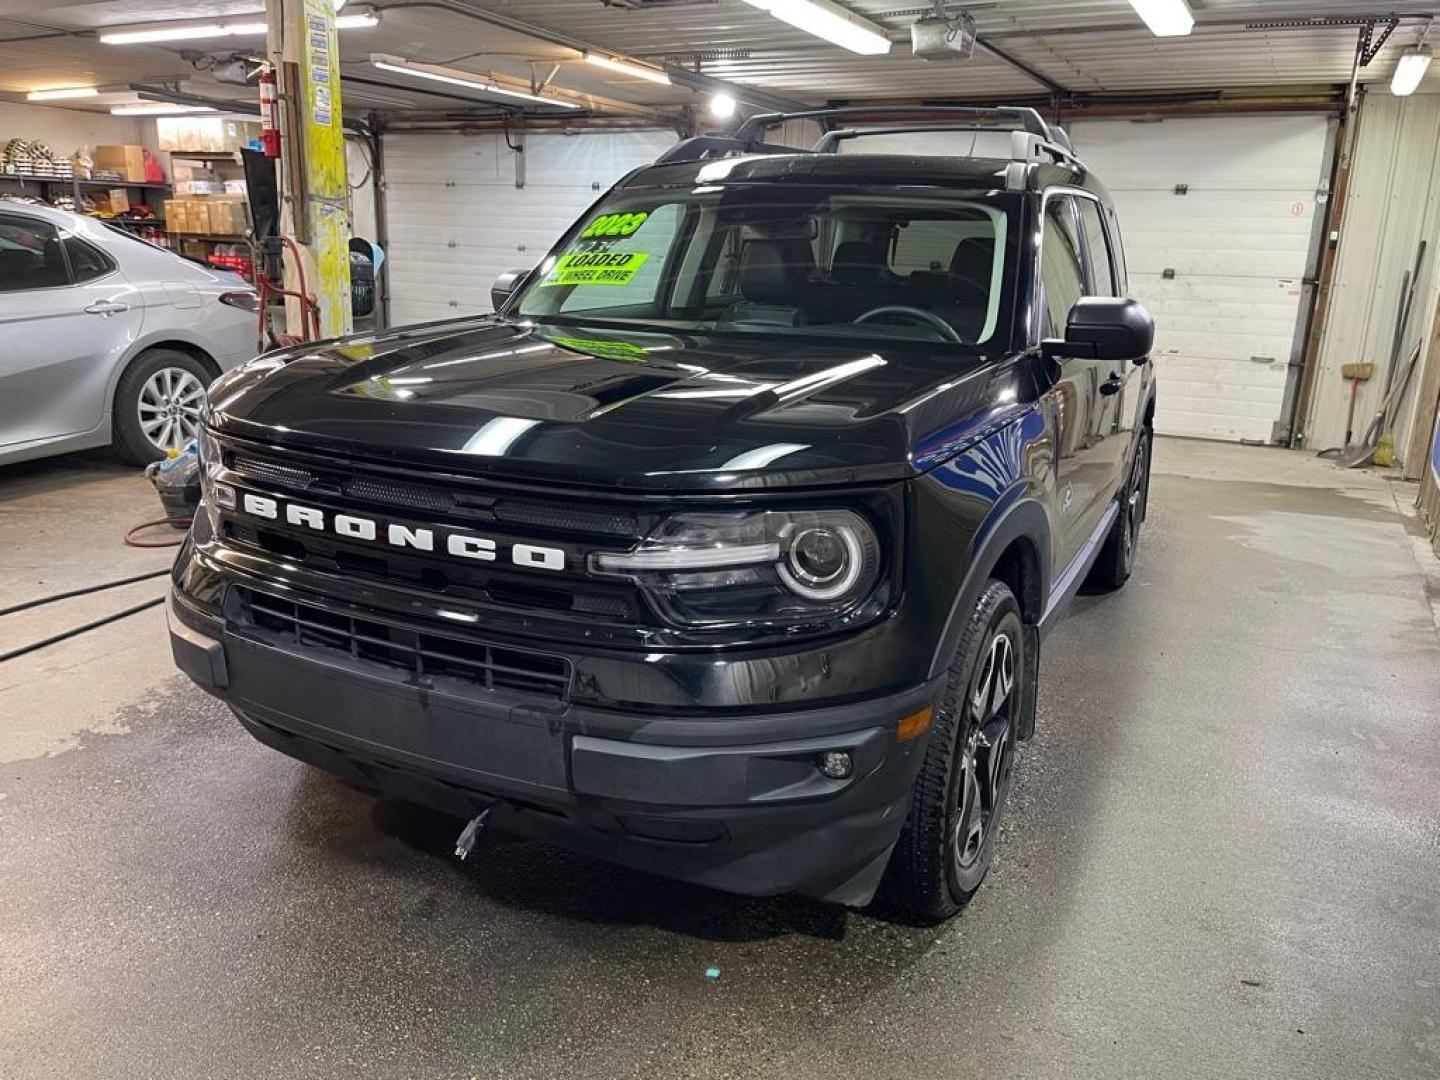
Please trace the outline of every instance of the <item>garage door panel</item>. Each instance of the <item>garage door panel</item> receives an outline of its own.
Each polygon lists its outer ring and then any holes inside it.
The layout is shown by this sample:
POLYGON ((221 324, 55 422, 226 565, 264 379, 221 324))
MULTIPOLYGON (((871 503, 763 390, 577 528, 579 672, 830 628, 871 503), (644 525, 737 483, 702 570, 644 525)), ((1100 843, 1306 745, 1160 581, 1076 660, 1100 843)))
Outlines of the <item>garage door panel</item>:
POLYGON ((502 158, 508 158, 511 152, 503 145, 500 136, 491 134, 464 136, 456 134, 435 133, 387 135, 385 139, 385 177, 387 185, 478 186, 500 182, 503 171, 508 178, 511 172, 508 162, 502 170, 502 158))
POLYGON ((638 131, 574 136, 552 135, 526 137, 526 187, 589 187, 598 183, 599 190, 592 189, 592 198, 596 198, 634 167, 651 162, 677 141, 673 133, 656 131, 638 131))
POLYGON ((524 188, 516 188, 515 155, 498 136, 468 137, 452 134, 386 136, 387 211, 391 241, 388 253, 392 322, 397 324, 491 310, 489 290, 496 276, 507 270, 534 265, 583 211, 627 171, 651 161, 676 140, 670 132, 649 131, 566 135, 546 133, 525 136, 524 188))
POLYGON ((1120 158, 1126 168, 1100 170, 1112 193, 1137 190, 1172 189, 1175 185, 1261 192, 1278 189, 1298 189, 1313 192, 1324 161, 1327 120, 1322 116, 1258 116, 1250 117, 1176 118, 1154 123, 1095 121, 1077 123, 1071 134, 1082 157, 1096 168, 1120 158))
POLYGON ((1300 315, 1301 280, 1305 276, 1327 144, 1328 121, 1322 116, 1255 116, 1170 119, 1155 125, 1102 120, 1077 123, 1071 133, 1079 154, 1109 186, 1120 218, 1133 292, 1157 318, 1157 372, 1160 382, 1155 425, 1162 432, 1218 438, 1268 440, 1283 406, 1285 383, 1300 315))

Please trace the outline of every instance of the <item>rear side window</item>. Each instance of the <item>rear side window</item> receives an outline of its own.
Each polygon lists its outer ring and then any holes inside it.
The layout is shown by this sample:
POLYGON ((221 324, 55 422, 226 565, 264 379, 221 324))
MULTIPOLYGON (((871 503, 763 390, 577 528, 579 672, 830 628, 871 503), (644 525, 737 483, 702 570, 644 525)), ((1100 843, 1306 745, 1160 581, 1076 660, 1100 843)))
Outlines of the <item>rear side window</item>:
POLYGON ((1071 200, 1068 196, 1055 196, 1046 201, 1041 252, 1041 277, 1044 294, 1046 321, 1042 336, 1049 337, 1063 336, 1070 308, 1085 294, 1084 274, 1071 200))
POLYGON ((65 258, 58 232, 54 226, 45 222, 18 217, 0 216, 0 292, 11 292, 67 285, 68 279, 65 258))
POLYGON ((1103 223, 1098 203, 1088 198, 1080 198, 1075 201, 1079 209, 1090 265, 1090 294, 1100 296, 1117 296, 1116 279, 1111 249, 1103 223))
POLYGON ((67 237, 61 242, 68 259, 73 282, 80 283, 94 279, 111 272, 113 265, 107 256, 94 247, 75 237, 67 237))

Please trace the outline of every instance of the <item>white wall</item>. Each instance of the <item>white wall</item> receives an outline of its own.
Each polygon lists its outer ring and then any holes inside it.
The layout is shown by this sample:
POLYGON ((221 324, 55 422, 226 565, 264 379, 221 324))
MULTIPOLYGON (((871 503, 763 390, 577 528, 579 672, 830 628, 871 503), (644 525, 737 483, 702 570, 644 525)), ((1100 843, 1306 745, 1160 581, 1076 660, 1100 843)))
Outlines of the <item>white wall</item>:
MULTIPOLYGON (((1362 105, 1333 288, 1307 422, 1305 445, 1317 451, 1343 444, 1350 386, 1341 376, 1342 365, 1353 362, 1375 363, 1375 377, 1361 386, 1355 416, 1357 440, 1378 408, 1383 394, 1403 275, 1414 266, 1419 239, 1429 240, 1421 280, 1404 339, 1400 364, 1417 339, 1429 333, 1440 291, 1440 99, 1440 95, 1416 95, 1405 99, 1373 91, 1362 105)), ((1397 452, 1403 448, 1413 415, 1420 372, 1417 367, 1396 432, 1397 452)))
POLYGON ((14 138, 45 141, 58 156, 68 157, 80 148, 103 144, 139 144, 155 147, 155 121, 111 116, 105 113, 89 112, 28 104, 0 102, 0 144, 14 138))

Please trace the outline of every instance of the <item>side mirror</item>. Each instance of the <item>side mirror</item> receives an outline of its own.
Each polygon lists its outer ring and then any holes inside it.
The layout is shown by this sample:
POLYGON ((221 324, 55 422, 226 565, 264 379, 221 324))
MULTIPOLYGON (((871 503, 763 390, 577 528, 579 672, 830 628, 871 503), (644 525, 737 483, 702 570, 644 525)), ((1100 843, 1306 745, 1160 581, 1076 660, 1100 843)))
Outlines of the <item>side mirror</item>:
POLYGON ((528 268, 503 272, 496 278, 491 290, 491 297, 494 310, 499 311, 520 288, 529 276, 532 271, 528 268))
POLYGON ((1060 359, 1069 357, 1119 361, 1130 359, 1143 364, 1152 350, 1154 339, 1154 321, 1146 309, 1134 299, 1105 297, 1081 297, 1069 311, 1064 340, 1048 339, 1042 342, 1042 352, 1047 358, 1060 359))

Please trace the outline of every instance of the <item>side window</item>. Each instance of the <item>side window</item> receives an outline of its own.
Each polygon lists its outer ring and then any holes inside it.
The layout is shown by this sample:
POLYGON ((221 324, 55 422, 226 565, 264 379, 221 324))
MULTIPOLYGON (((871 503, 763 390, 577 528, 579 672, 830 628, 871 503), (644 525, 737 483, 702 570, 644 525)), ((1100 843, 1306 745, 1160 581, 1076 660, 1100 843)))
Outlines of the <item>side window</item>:
POLYGON ((1084 274, 1070 197, 1057 195, 1046 202, 1041 251, 1041 279, 1044 292, 1046 322, 1042 337, 1063 337, 1069 310, 1085 293, 1084 274))
POLYGON ((68 283, 66 264, 57 230, 49 223, 18 217, 0 216, 0 293, 61 286, 68 283))
POLYGON ((92 246, 74 237, 67 237, 61 242, 69 262, 72 282, 78 284, 107 274, 114 268, 108 257, 92 246))
POLYGON ((1089 258, 1090 272, 1090 294, 1098 296, 1117 296, 1116 281, 1110 248, 1098 203, 1088 198, 1077 198, 1076 203, 1079 209, 1089 258))

